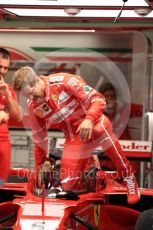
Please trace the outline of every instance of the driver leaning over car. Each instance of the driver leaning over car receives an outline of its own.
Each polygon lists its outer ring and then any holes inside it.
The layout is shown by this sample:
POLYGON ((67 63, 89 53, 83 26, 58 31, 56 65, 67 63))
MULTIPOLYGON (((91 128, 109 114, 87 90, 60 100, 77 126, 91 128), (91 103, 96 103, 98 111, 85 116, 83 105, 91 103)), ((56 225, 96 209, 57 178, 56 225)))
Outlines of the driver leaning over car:
POLYGON ((23 67, 16 71, 13 80, 14 89, 20 92, 23 96, 27 98, 27 106, 29 111, 29 115, 33 132, 33 138, 35 145, 34 151, 36 167, 38 167, 45 161, 47 152, 48 142, 47 128, 58 129, 64 132, 66 140, 61 161, 61 169, 60 173, 62 185, 64 189, 78 190, 79 181, 82 173, 90 167, 91 153, 97 146, 101 146, 106 154, 113 162, 119 175, 123 176, 128 192, 128 202, 132 204, 138 202, 140 198, 139 190, 134 176, 132 172, 131 164, 125 157, 117 138, 112 131, 111 121, 103 114, 106 104, 105 99, 101 94, 86 84, 80 76, 63 73, 59 73, 47 76, 38 76, 31 67, 23 67))

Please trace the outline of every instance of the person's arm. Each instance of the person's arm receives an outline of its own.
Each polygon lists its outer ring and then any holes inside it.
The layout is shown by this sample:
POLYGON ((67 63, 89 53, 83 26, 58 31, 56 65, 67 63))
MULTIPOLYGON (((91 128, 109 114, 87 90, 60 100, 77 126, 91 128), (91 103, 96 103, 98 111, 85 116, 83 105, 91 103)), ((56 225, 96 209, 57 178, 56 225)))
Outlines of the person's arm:
POLYGON ((34 152, 35 162, 35 166, 38 167, 45 161, 48 149, 48 135, 46 127, 46 122, 42 119, 35 115, 33 111, 33 107, 31 106, 28 107, 29 112, 29 116, 32 129, 32 134, 34 145, 34 152))
POLYGON ((67 80, 64 82, 64 86, 66 87, 69 92, 73 94, 75 98, 81 102, 81 104, 86 112, 86 116, 82 123, 79 126, 77 130, 78 133, 79 132, 81 140, 87 140, 91 138, 94 125, 94 124, 102 115, 106 106, 105 98, 98 92, 86 84, 81 78, 77 76, 73 76, 69 75, 70 77, 65 79, 67 80))
POLYGON ((67 75, 70 77, 67 77, 64 83, 64 86, 69 92, 73 94, 76 99, 80 101, 82 105, 86 112, 86 119, 90 119, 93 122, 97 121, 100 118, 103 113, 106 106, 106 102, 104 96, 94 89, 86 84, 83 79, 82 80, 80 76, 67 75))
POLYGON ((21 109, 18 103, 15 92, 12 89, 10 85, 9 87, 7 83, 5 83, 2 79, 0 82, 0 93, 4 95, 5 96, 6 104, 6 111, 9 115, 9 116, 18 121, 21 121, 22 120, 22 116, 21 109))

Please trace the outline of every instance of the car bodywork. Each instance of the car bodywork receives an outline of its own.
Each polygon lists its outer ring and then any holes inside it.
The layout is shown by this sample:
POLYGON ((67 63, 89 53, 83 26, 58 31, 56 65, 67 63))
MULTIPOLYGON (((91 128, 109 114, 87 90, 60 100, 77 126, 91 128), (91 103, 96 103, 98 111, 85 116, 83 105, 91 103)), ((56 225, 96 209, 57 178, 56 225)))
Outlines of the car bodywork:
POLYGON ((127 193, 126 188, 123 184, 119 182, 115 175, 116 172, 108 172, 100 170, 91 169, 88 175, 88 178, 91 182, 91 187, 85 192, 81 194, 76 194, 72 191, 68 191, 63 195, 61 196, 55 193, 52 195, 46 195, 46 189, 42 183, 41 192, 34 192, 33 185, 33 172, 31 172, 27 169, 11 169, 11 175, 24 179, 28 178, 27 181, 20 183, 5 183, 0 188, 0 229, 29 230, 33 229, 56 230, 83 230, 88 229, 95 230, 116 229, 118 230, 135 229, 136 222, 142 211, 153 208, 153 189, 143 188, 140 189, 141 195, 141 200, 137 203, 130 206, 127 202, 127 193))

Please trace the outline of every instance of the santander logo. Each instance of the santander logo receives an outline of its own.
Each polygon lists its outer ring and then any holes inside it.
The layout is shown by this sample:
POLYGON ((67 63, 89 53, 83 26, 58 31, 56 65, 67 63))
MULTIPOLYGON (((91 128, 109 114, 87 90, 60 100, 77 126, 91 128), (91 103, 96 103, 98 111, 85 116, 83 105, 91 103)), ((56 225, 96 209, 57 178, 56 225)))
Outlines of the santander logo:
POLYGON ((152 142, 150 141, 125 141, 121 140, 119 141, 121 145, 123 151, 136 152, 151 152, 152 150, 152 142))
MULTIPOLYGON (((152 152, 152 142, 150 141, 142 141, 124 140, 120 140, 119 142, 121 146, 123 151, 128 152, 152 152)), ((65 138, 57 138, 56 145, 55 149, 56 148, 63 148, 64 146, 65 138)), ((100 151, 102 150, 100 146, 95 149, 100 151)))

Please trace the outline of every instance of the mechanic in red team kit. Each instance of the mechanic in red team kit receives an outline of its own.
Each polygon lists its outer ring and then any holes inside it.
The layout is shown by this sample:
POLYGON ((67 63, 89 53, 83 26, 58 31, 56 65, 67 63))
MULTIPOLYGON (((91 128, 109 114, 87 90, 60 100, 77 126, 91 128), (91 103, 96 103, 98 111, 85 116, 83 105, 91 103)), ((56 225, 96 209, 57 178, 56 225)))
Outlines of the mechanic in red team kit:
POLYGON ((36 168, 42 165, 46 158, 48 142, 47 137, 47 127, 55 128, 64 131, 66 139, 61 161, 61 180, 63 188, 66 189, 77 190, 78 188, 80 175, 89 167, 89 163, 91 159, 91 153, 97 146, 101 145, 106 154, 113 162, 119 174, 124 178, 128 192, 128 203, 135 203, 139 201, 140 197, 139 190, 134 176, 131 170, 131 165, 124 155, 116 136, 113 134, 111 124, 108 118, 103 114, 106 104, 104 97, 98 92, 86 84, 80 76, 67 74, 68 73, 58 73, 51 75, 38 77, 37 75, 31 67, 23 67, 16 71, 13 80, 13 86, 16 91, 20 92, 23 96, 27 98, 27 104, 33 132, 33 138, 35 145, 34 153, 35 155, 36 168))
POLYGON ((11 155, 11 148, 10 137, 8 128, 8 124, 7 124, 9 117, 11 117, 19 121, 21 120, 21 114, 17 100, 15 91, 13 91, 12 87, 4 81, 7 72, 10 65, 11 59, 10 53, 6 49, 2 48, 0 48, 0 180, 2 181, 6 181, 9 174, 11 155))
MULTIPOLYGON (((99 92, 105 97, 106 101, 106 107, 104 111, 104 113, 110 120, 112 124, 113 130, 113 131, 117 137, 121 140, 132 140, 132 139, 129 126, 128 126, 126 118, 142 117, 143 108, 142 105, 138 104, 124 104, 117 99, 118 94, 118 90, 109 82, 106 82, 101 85, 99 92), (129 110, 130 110, 129 115, 129 117, 127 117, 128 111, 129 110)), ((136 161, 132 161, 131 164, 136 176, 138 174, 140 165, 140 162, 136 161)), ((108 166, 108 168, 113 168, 110 161, 109 161, 104 162, 103 160, 103 164, 108 166)))
POLYGON ((126 111, 130 110, 129 118, 133 117, 131 118, 137 117, 141 117, 142 115, 143 109, 142 105, 138 104, 126 104, 118 101, 117 98, 118 90, 109 82, 105 82, 107 83, 102 84, 99 90, 100 93, 105 97, 106 101, 106 107, 104 111, 104 113, 110 120, 112 124, 114 133, 119 139, 124 140, 130 140, 132 139, 128 125, 124 123, 124 119, 122 118, 126 117, 128 112, 126 111))

